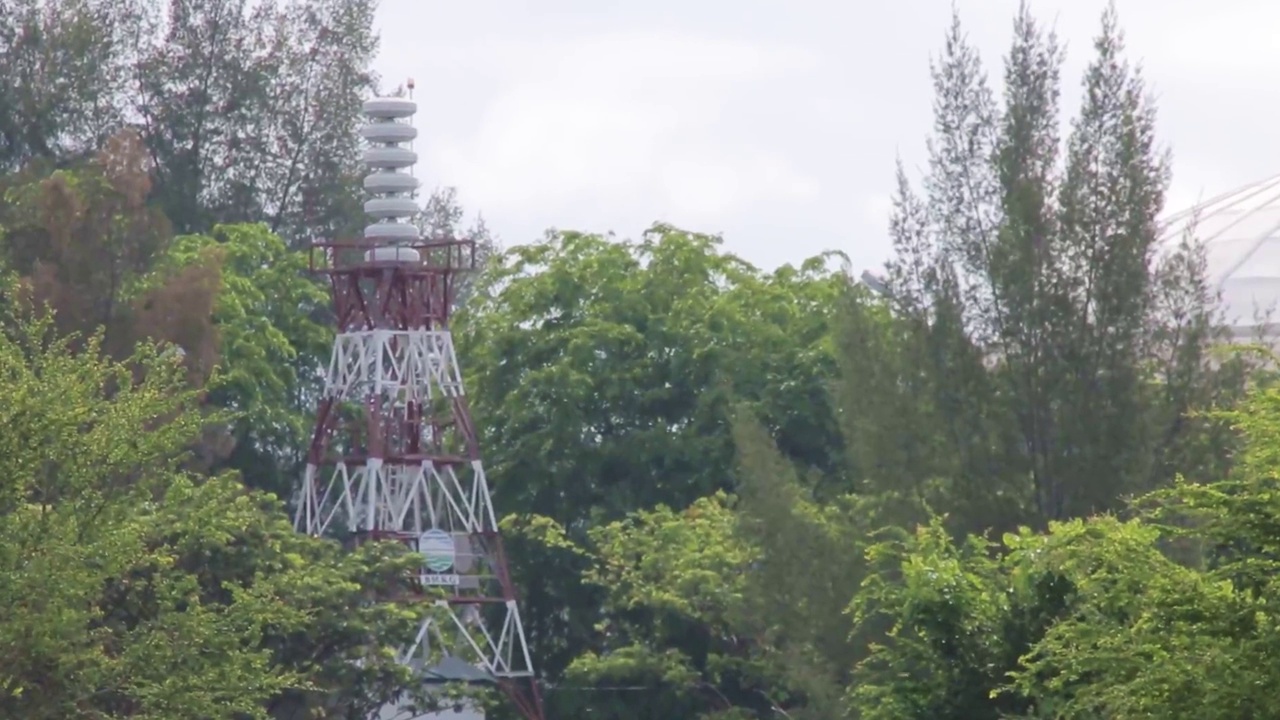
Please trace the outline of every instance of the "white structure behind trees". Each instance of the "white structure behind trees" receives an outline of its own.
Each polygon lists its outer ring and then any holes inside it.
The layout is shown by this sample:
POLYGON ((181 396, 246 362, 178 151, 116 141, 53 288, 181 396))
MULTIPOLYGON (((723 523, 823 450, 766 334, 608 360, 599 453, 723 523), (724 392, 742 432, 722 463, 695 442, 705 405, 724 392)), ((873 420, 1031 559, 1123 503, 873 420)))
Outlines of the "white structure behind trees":
POLYGON ((1208 282, 1221 294, 1223 319, 1236 339, 1247 340, 1261 336, 1272 339, 1279 334, 1272 313, 1280 299, 1280 174, 1261 182, 1253 183, 1210 199, 1167 217, 1161 240, 1161 247, 1173 247, 1189 233, 1203 244, 1208 282))

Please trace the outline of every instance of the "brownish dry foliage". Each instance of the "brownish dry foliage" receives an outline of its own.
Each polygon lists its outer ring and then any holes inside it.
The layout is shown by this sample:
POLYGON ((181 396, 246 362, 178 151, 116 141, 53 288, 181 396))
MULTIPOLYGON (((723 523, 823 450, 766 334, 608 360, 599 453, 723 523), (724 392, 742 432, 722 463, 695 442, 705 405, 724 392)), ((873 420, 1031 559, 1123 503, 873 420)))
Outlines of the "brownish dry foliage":
MULTIPOLYGON (((60 334, 87 337, 101 331, 104 351, 119 360, 131 355, 139 342, 157 342, 177 346, 193 387, 204 386, 218 361, 219 339, 214 319, 215 304, 222 285, 222 253, 212 252, 201 262, 165 275, 154 272, 173 238, 171 224, 151 202, 151 162, 138 135, 128 130, 113 136, 89 164, 78 169, 49 172, 33 167, 12 180, 8 188, 0 188, 7 203, 0 204, 0 263, 17 272, 26 301, 54 312, 55 327, 60 334)), ((225 431, 211 427, 195 454, 196 465, 208 466, 231 451, 225 431)))

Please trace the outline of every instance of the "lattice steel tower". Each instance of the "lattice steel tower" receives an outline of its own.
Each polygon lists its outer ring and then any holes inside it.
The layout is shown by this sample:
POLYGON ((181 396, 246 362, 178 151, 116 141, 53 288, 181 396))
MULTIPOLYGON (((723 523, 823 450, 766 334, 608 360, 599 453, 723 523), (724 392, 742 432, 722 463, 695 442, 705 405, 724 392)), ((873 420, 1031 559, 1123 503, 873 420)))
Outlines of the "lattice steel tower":
POLYGON ((406 639, 400 660, 437 679, 498 684, 528 719, 542 720, 543 713, 513 586, 508 569, 449 328, 449 316, 459 273, 474 269, 474 242, 449 238, 423 238, 410 220, 419 210, 414 196, 419 184, 410 171, 417 158, 411 144, 417 133, 411 121, 417 105, 407 98, 377 98, 364 103, 367 176, 363 184, 370 196, 363 208, 374 221, 365 228, 363 242, 316 243, 325 260, 322 270, 329 276, 338 329, 295 511, 295 528, 314 535, 348 535, 358 539, 395 539, 411 545, 423 555, 422 585, 446 587, 449 620, 424 618, 416 637, 406 639), (445 660, 429 668, 424 666, 433 646, 444 652, 445 660))

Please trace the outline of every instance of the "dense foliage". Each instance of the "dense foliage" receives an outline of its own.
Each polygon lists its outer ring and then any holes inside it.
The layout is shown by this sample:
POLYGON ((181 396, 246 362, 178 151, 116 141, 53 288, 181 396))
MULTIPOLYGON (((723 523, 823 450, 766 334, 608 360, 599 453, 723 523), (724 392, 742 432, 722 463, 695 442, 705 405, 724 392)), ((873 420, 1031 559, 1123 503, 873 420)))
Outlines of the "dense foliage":
MULTIPOLYGON (((634 240, 564 230, 503 250, 478 218, 466 230, 481 241, 484 270, 464 285, 455 332, 549 717, 888 720, 1263 718, 1280 715, 1274 696, 1280 406, 1266 347, 1223 349, 1199 243, 1157 244, 1169 165, 1157 137, 1154 103, 1125 52, 1114 9, 1106 12, 1083 79, 1084 103, 1060 138, 1061 45, 1023 7, 995 91, 956 17, 932 70, 936 97, 925 177, 899 176, 890 227, 894 248, 880 295, 853 281, 836 252, 766 272, 724 251, 720 238, 659 223, 634 240)), ((358 718, 423 686, 392 658, 421 613, 396 592, 413 558, 378 542, 353 551, 293 533, 282 500, 295 484, 331 340, 325 289, 308 272, 307 240, 359 225, 356 106, 376 80, 368 67, 377 46, 369 0, 10 1, 0 11, 0 718, 358 718)), ((459 235, 468 224, 451 188, 429 197, 417 222, 428 236, 459 235)))
POLYGON ((198 394, 189 388, 179 358, 144 344, 121 363, 101 356, 101 335, 82 343, 54 338, 49 321, 10 315, 0 339, 0 379, 3 383, 0 508, 6 521, 0 526, 0 647, 0 715, 27 718, 97 717, 200 718, 259 715, 269 708, 308 703, 313 693, 336 694, 330 701, 338 707, 368 707, 397 693, 405 673, 392 663, 378 640, 413 630, 417 621, 400 607, 365 602, 371 580, 391 588, 413 560, 387 547, 371 546, 354 555, 296 533, 280 513, 274 497, 245 489, 235 476, 195 474, 183 468, 190 447, 209 418, 197 412, 198 394))

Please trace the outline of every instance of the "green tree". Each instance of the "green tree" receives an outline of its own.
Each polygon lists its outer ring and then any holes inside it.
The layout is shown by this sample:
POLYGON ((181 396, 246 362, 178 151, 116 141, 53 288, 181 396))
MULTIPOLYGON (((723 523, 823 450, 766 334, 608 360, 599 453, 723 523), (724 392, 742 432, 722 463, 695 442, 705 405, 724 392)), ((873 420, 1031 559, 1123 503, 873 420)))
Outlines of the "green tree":
MULTIPOLYGON (((1125 493, 1141 492, 1170 477, 1173 459, 1185 460, 1197 423, 1187 421, 1187 412, 1238 391, 1238 373, 1217 374, 1204 359, 1214 333, 1215 299, 1205 283, 1199 246, 1191 239, 1172 250, 1156 246, 1167 175, 1167 163, 1155 140, 1154 108, 1137 71, 1126 62, 1113 8, 1106 11, 1084 82, 1084 101, 1059 162, 1058 103, 1061 51, 1053 35, 1042 30, 1024 4, 1014 23, 1014 41, 1005 62, 1003 105, 992 97, 980 62, 955 17, 935 72, 935 127, 923 197, 915 193, 901 173, 893 229, 896 254, 887 278, 895 310, 910 331, 903 373, 912 378, 918 405, 941 413, 942 438, 932 453, 920 446, 915 464, 929 473, 946 472, 959 497, 993 498, 1006 507, 1026 501, 1023 514, 1008 508, 1004 519, 976 517, 969 527, 1006 527, 1022 518, 1043 522, 1113 508, 1125 493)), ((869 408, 849 424, 861 428, 855 440, 871 458, 901 455, 890 438, 874 436, 869 408)), ((1198 457, 1200 467, 1217 468, 1215 457, 1198 457)))
POLYGON ((375 80, 370 67, 378 42, 372 27, 375 3, 365 0, 173 0, 75 0, 68 2, 5 0, 0 11, 0 171, 14 171, 31 161, 74 163, 89 156, 111 135, 130 128, 143 137, 156 183, 151 189, 163 212, 181 233, 206 232, 218 223, 262 221, 293 242, 352 234, 360 223, 358 111, 375 80))
POLYGON ((1280 392, 1268 389, 1255 392, 1242 406, 1222 415, 1241 436, 1241 452, 1231 477, 1211 483, 1181 482, 1145 496, 1133 505, 1130 521, 1108 516, 1051 523, 1045 534, 1023 529, 993 545, 974 537, 958 542, 937 521, 909 536, 879 543, 869 552, 877 570, 864 583, 854 606, 858 623, 890 622, 889 631, 858 667, 848 695, 850 711, 861 718, 1061 718, 1065 720, 1271 717, 1278 709, 1270 688, 1275 681, 1275 625, 1280 613, 1274 600, 1277 550, 1276 439, 1280 429, 1280 392))
POLYGON ((217 275, 217 288, 210 320, 218 341, 218 363, 205 399, 210 405, 236 412, 229 431, 231 450, 214 467, 236 469, 249 486, 287 496, 298 480, 313 421, 313 411, 318 393, 318 370, 324 363, 331 346, 332 329, 321 321, 329 297, 308 273, 306 254, 292 250, 263 224, 216 226, 210 234, 175 237, 165 256, 158 260, 149 277, 161 285, 193 268, 213 269, 217 275))
POLYGON ((180 233, 205 232, 217 223, 265 221, 272 230, 298 242, 349 232, 357 211, 359 168, 357 128, 362 95, 374 86, 369 65, 378 44, 372 28, 374 3, 363 0, 291 0, 287 2, 250 3, 245 0, 199 0, 174 3, 165 15, 156 4, 148 7, 153 30, 136 68, 139 89, 129 97, 131 109, 142 118, 143 133, 155 164, 158 200, 180 233))
POLYGON ((194 384, 212 383, 204 397, 208 405, 237 413, 225 432, 211 428, 203 436, 201 459, 211 469, 236 468, 251 487, 287 494, 299 475, 319 383, 317 372, 329 352, 331 332, 323 322, 328 296, 307 272, 307 258, 262 225, 217 226, 210 235, 171 236, 169 225, 147 198, 151 186, 140 138, 128 132, 115 136, 91 163, 42 175, 35 168, 12 179, 0 217, 2 263, 25 280, 36 302, 48 303, 63 334, 104 332, 103 348, 118 359, 129 356, 138 341, 167 341, 181 347, 194 384))
MULTIPOLYGON (((866 631, 856 634, 847 608, 867 570, 862 551, 877 518, 885 516, 893 503, 850 495, 826 502, 815 501, 814 490, 781 455, 764 427, 742 411, 733 418, 740 493, 737 498, 717 493, 678 511, 662 506, 590 530, 588 542, 570 551, 591 560, 583 579, 599 600, 599 619, 559 684, 550 686, 551 708, 562 714, 592 713, 620 717, 826 718, 841 715, 852 668, 865 654, 866 631), (631 694, 644 687, 647 702, 637 704, 631 694)), ((570 543, 561 529, 541 544, 549 549, 570 543)))
POLYGON ((128 0, 76 0, 52 2, 48 0, 6 0, 0 3, 0 172, 13 172, 32 160, 55 161, 94 152, 106 138, 123 126, 121 99, 130 81, 128 69, 143 36, 140 9, 128 0))
MULTIPOLYGON (((835 420, 827 408, 827 385, 835 370, 828 323, 850 283, 824 257, 766 274, 719 250, 717 239, 659 225, 635 243, 575 233, 555 233, 541 244, 514 247, 498 256, 482 276, 454 329, 496 496, 508 518, 511 556, 527 612, 526 627, 538 666, 554 687, 574 659, 618 647, 624 640, 603 638, 595 629, 610 598, 608 587, 580 581, 598 557, 589 530, 656 507, 681 508, 734 485, 734 442, 730 428, 733 404, 741 402, 762 420, 784 450, 804 464, 830 468, 844 465, 835 420)), ((550 690, 549 703, 569 702, 570 692, 550 690)))
POLYGON ((1056 543, 1061 564, 1087 578, 1077 582, 1080 609, 1053 626, 1027 659, 1025 670, 1015 675, 1019 692, 1051 699, 1064 718, 1215 718, 1273 717, 1280 709, 1273 693, 1267 691, 1277 680, 1275 630, 1280 614, 1275 598, 1280 508, 1275 480, 1280 463, 1275 447, 1280 434, 1280 394, 1271 389, 1258 392, 1224 418, 1242 438, 1240 457, 1231 478, 1211 484, 1182 483, 1147 497, 1139 506, 1147 526, 1130 530, 1130 543, 1056 543), (1188 565, 1174 562, 1167 549, 1181 545, 1202 548, 1204 561, 1188 565))
POLYGON ((0 340, 0 416, 6 429, 0 444, 4 481, 0 486, 0 657, 0 715, 17 718, 104 717, 157 718, 225 718, 260 715, 268 704, 289 693, 312 692, 343 702, 377 703, 398 692, 406 678, 383 643, 413 630, 413 607, 366 602, 371 578, 392 586, 414 561, 393 547, 371 546, 355 556, 339 552, 335 545, 295 534, 272 496, 248 492, 230 475, 201 480, 181 470, 186 449, 208 418, 194 412, 199 397, 172 356, 146 344, 124 364, 105 358, 95 338, 78 351, 69 339, 54 339, 50 321, 23 318, 7 318, 0 340))
POLYGON ((977 537, 957 545, 938 522, 904 539, 885 541, 873 547, 868 555, 879 571, 869 576, 857 598, 855 619, 862 625, 889 625, 884 638, 870 649, 869 657, 860 664, 849 689, 851 714, 867 720, 900 720, 934 718, 941 720, 999 718, 1003 709, 993 705, 989 693, 1000 685, 998 673, 1004 669, 996 661, 1004 648, 999 628, 1004 618, 1005 600, 992 590, 998 583, 998 562, 989 558, 985 544, 977 537))
POLYGON ((638 718, 696 717, 754 717, 756 711, 772 708, 767 660, 759 656, 754 638, 740 633, 745 572, 758 554, 737 537, 737 520, 726 495, 719 494, 699 500, 681 512, 662 506, 591 531, 592 547, 598 561, 584 579, 607 590, 597 648, 578 657, 567 670, 565 683, 587 692, 587 697, 559 699, 556 708, 638 718), (636 704, 632 688, 645 688, 644 703, 636 704))
POLYGON ((666 504, 677 508, 732 484, 733 447, 728 422, 732 397, 745 399, 779 437, 782 447, 808 465, 830 468, 837 429, 827 406, 826 383, 834 368, 827 329, 832 308, 848 287, 844 274, 827 270, 824 258, 768 275, 717 248, 716 239, 658 225, 636 243, 570 232, 554 234, 543 243, 509 249, 488 271, 455 326, 471 398, 487 450, 491 476, 508 510, 547 515, 575 532, 595 519, 616 520, 630 511, 666 504))

